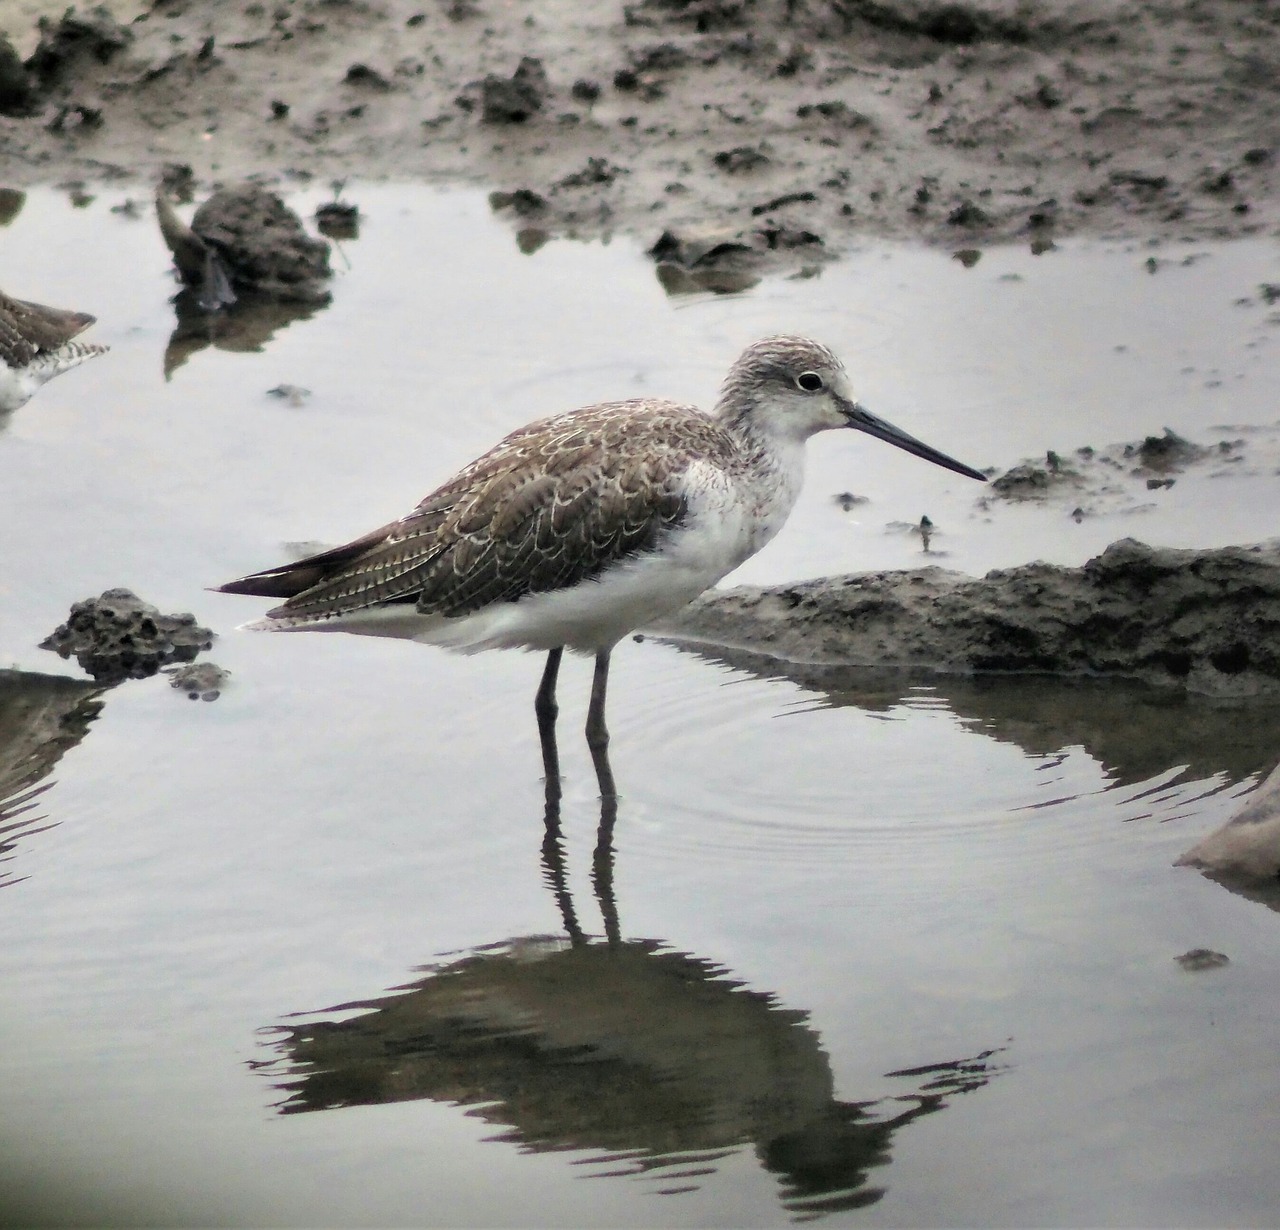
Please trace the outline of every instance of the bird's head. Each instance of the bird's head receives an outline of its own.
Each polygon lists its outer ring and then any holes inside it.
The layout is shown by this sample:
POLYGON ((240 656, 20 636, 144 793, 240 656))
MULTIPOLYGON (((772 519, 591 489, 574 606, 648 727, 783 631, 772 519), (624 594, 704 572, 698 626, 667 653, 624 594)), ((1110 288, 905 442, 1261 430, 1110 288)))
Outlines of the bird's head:
POLYGON ((854 396, 846 370, 832 351, 813 340, 794 336, 776 336, 757 341, 748 347, 729 370, 716 411, 722 418, 750 429, 785 438, 802 439, 825 429, 846 428, 858 430, 967 477, 986 482, 985 476, 928 445, 867 410, 854 396))

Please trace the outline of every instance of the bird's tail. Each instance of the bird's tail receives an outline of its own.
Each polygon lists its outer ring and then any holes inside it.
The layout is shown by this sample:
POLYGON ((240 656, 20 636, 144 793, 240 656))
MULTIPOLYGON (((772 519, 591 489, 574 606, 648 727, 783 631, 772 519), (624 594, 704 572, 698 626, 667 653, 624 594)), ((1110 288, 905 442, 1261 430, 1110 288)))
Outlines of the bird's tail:
POLYGON ((44 378, 48 380, 92 358, 105 353, 111 348, 107 345, 98 343, 84 343, 71 341, 38 357, 33 367, 39 367, 44 373, 44 378))

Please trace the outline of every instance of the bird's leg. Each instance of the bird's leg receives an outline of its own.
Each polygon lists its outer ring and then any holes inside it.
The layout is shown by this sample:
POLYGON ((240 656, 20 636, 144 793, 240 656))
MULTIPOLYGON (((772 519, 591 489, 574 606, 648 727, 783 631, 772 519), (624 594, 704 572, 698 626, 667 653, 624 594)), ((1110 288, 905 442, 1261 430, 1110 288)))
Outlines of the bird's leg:
POLYGON ((535 699, 535 712, 537 717, 544 769, 545 786, 548 807, 558 803, 561 791, 559 766, 555 727, 558 710, 555 694, 559 668, 563 652, 563 648, 557 648, 549 652, 543 675, 535 699))
POLYGON ((549 651, 541 681, 535 697, 535 709, 540 729, 548 725, 554 725, 558 714, 558 707, 555 696, 559 669, 563 653, 563 646, 549 651))
POLYGON ((609 741, 609 735, 605 721, 605 708, 610 656, 610 649, 597 652, 586 729, 586 738, 589 746, 593 751, 606 748, 609 741))

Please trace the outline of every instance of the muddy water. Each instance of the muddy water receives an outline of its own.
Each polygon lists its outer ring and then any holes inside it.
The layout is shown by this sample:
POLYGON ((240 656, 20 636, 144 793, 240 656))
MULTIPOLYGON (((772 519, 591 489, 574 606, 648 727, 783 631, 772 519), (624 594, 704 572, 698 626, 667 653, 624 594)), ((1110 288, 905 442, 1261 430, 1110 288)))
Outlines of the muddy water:
MULTIPOLYGON (((244 348, 174 344, 167 260, 151 223, 112 211, 124 194, 104 188, 81 209, 56 192, 35 193, 0 237, 7 290, 96 312, 112 355, 61 378, 0 425, 0 660, 0 734, 12 755, 0 810, 0 1121, 8 1202, 23 1216, 180 1224, 738 1225, 823 1215, 833 1224, 1259 1224, 1274 1221, 1276 914, 1171 862, 1225 817, 1280 747, 1280 719, 1102 686, 851 678, 821 689, 759 664, 628 643, 616 654, 611 713, 620 807, 610 832, 579 730, 590 669, 570 662, 562 676, 560 842, 544 841, 546 802, 530 708, 540 663, 517 654, 461 659, 406 644, 234 633, 260 606, 203 587, 279 558, 290 541, 338 541, 405 510, 434 483, 520 421, 598 397, 663 392, 709 402, 724 365, 750 337, 784 329, 817 333, 842 351, 870 406, 951 453, 982 467, 1175 429, 1204 443, 1226 426, 1273 427, 1278 356, 1258 283, 1280 280, 1280 259, 1263 243, 1172 252, 1125 246, 990 252, 970 270, 943 254, 875 248, 806 280, 769 282, 738 298, 669 301, 634 246, 555 244, 523 257, 478 195, 356 186, 366 224, 336 256, 334 305, 244 348), (97 694, 37 677, 74 671, 34 647, 76 599, 124 584, 166 610, 190 609, 222 634, 210 656, 233 673, 216 703, 188 703, 160 677, 97 694), (1200 947, 1230 960, 1197 973, 1174 959, 1200 947), (311 390, 298 406, 266 394, 282 382, 311 390)), ((1277 522, 1277 484, 1264 430, 1247 466, 1198 473, 1077 522, 1063 506, 978 508, 972 485, 853 437, 815 440, 806 498, 786 532, 742 572, 753 581, 922 562, 908 525, 930 516, 941 563, 973 571, 1039 557, 1075 564, 1123 533, 1181 546, 1265 538, 1277 522)))

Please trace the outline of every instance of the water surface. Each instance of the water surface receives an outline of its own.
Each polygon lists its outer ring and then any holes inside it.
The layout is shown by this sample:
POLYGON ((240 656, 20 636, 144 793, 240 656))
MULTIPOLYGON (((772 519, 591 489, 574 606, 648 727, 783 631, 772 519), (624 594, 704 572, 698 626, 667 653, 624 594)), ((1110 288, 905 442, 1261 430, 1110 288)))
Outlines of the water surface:
MULTIPOLYGON (((560 842, 545 841, 546 798, 531 704, 541 661, 514 653, 466 659, 411 645, 348 638, 235 634, 262 605, 205 588, 283 557, 288 542, 344 540, 398 514, 503 433, 531 418, 599 398, 660 392, 709 404, 728 361, 754 336, 785 330, 819 335, 843 354, 866 403, 920 437, 979 467, 1174 430, 1204 443, 1235 427, 1275 427, 1276 328, 1257 286, 1280 278, 1280 258, 1263 242, 1172 250, 1119 246, 993 251, 968 270, 945 254, 872 246, 804 281, 772 280, 739 297, 669 301, 635 245, 554 243, 524 257, 479 194, 352 185, 366 216, 359 239, 335 252, 334 304, 306 318, 266 321, 235 349, 175 332, 167 259, 151 221, 113 212, 124 193, 101 187, 82 208, 57 191, 36 192, 0 237, 7 291, 95 312, 112 355, 60 378, 0 425, 0 666, 0 732, 10 753, 0 811, 0 1028, 5 1169, 46 1216, 193 1224, 766 1225, 819 1215, 833 1224, 1270 1224, 1274 1211, 1276 915, 1171 862, 1226 816, 1276 754, 1279 717, 1120 688, 866 676, 821 681, 771 664, 628 642, 615 655, 610 712, 619 813, 601 844, 599 791, 581 736, 590 664, 570 661, 562 674, 560 842), (211 625, 232 683, 215 704, 189 703, 159 677, 99 693, 40 677, 76 672, 36 646, 77 600, 118 584, 211 625), (1189 974, 1174 958, 1198 946, 1227 954, 1229 965, 1189 974), (299 406, 267 395, 282 382, 311 390, 299 406)), ((1261 446, 1248 475, 1193 473, 1140 507, 1073 521, 1062 507, 978 508, 975 485, 851 434, 813 441, 807 494, 787 530, 738 575, 754 582, 927 562, 903 526, 931 516, 939 562, 971 572, 1043 558, 1076 565, 1124 533, 1179 547, 1259 540, 1277 524, 1277 477, 1261 446), (846 490, 869 498, 846 513, 832 497, 846 490)))

